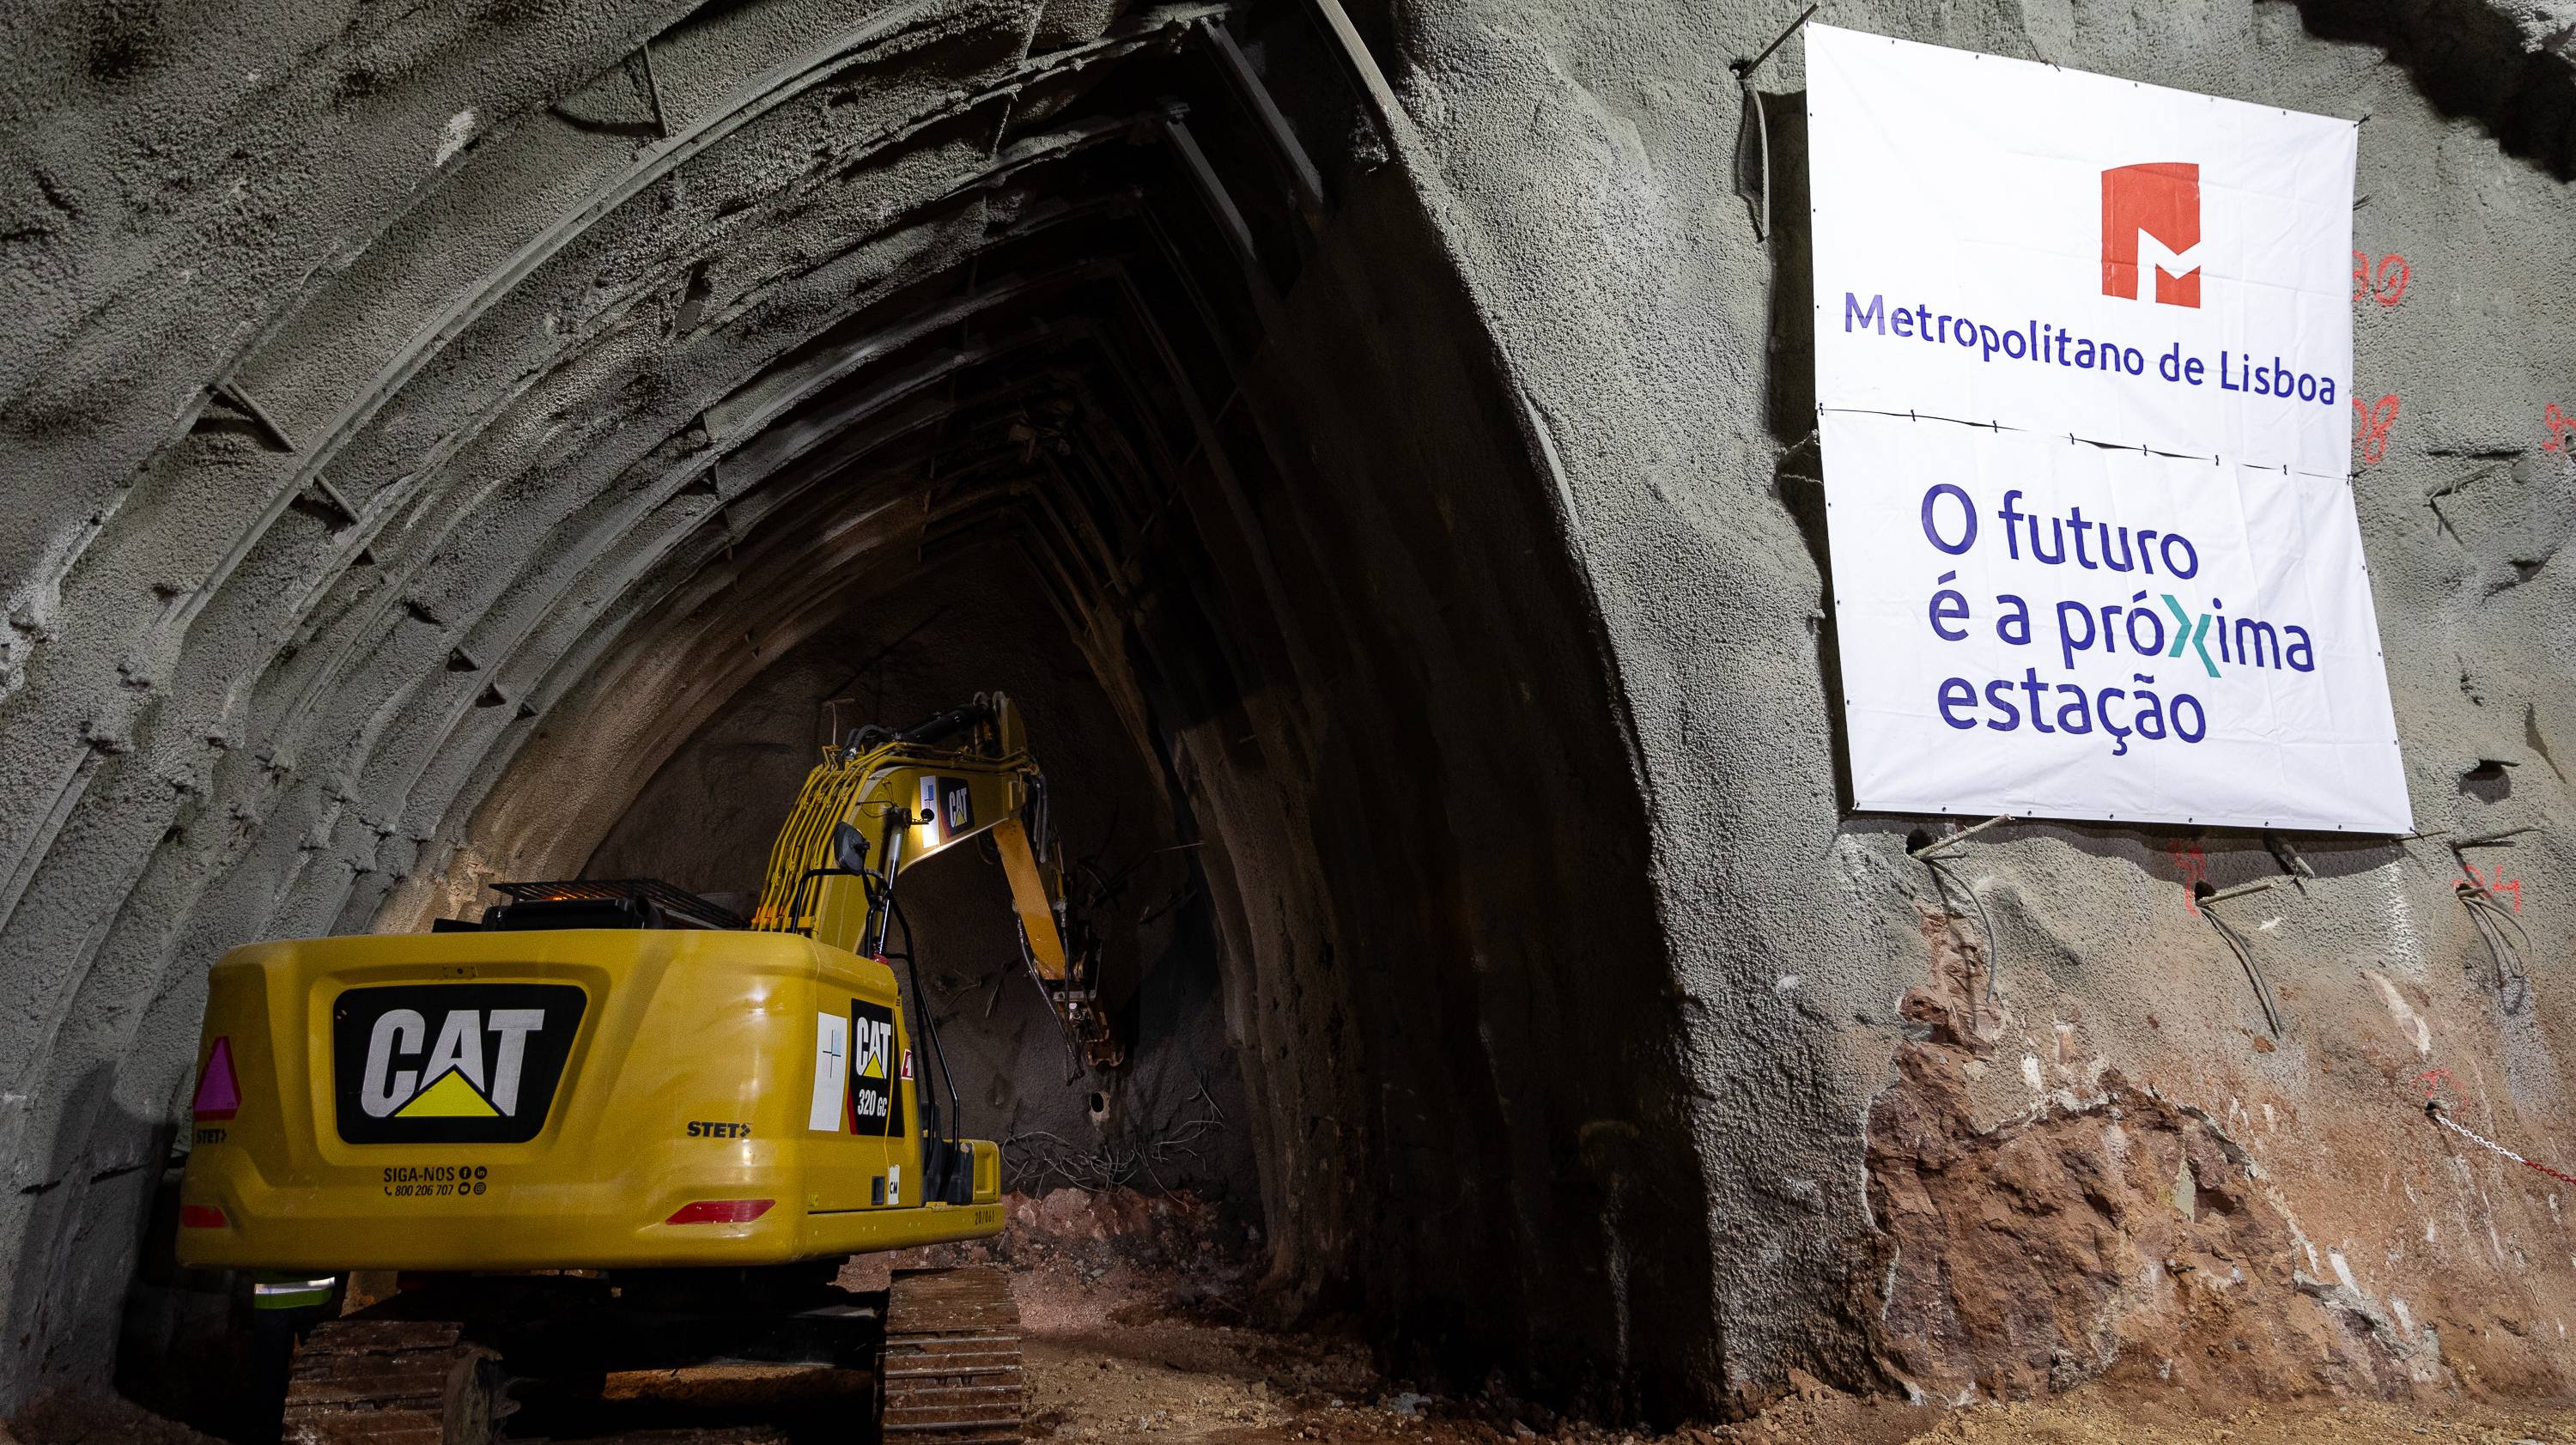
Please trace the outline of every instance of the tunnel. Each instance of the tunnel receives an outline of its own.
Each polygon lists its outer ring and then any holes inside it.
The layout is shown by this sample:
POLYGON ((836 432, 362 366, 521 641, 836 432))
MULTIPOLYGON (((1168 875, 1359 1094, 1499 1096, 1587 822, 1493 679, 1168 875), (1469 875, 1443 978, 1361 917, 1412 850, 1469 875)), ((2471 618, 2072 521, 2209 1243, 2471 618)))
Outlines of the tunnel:
MULTIPOLYGON (((181 1350, 166 1256, 210 965, 247 941, 423 929, 480 913, 503 880, 650 877, 746 907, 799 779, 834 738, 1004 691, 1023 707, 1110 948, 1104 987, 1134 1061, 1108 1086, 1073 1067, 1016 963, 998 868, 972 856, 922 870, 927 995, 960 1051, 969 1125, 1012 1140, 1015 1188, 1119 1179, 1207 1193, 1259 1240, 1262 1319, 1355 1319, 1390 1370, 1474 1386, 1490 1378, 1587 1417, 1663 1423, 1743 1412, 1806 1376, 1924 1399, 2049 1392, 2196 1342, 2165 1259, 2258 1276, 2234 1304, 2272 1343, 2205 1368, 2248 1391, 2404 1393, 2467 1361, 2534 1391, 2568 1378, 2549 1321, 2576 1295, 2554 1195, 2428 1144, 2415 1073, 2483 1078, 2502 1134, 2564 1124, 2562 979, 2530 969, 2531 1009, 2497 1002, 2502 958, 2438 842, 2301 839, 2292 910, 2252 937, 2297 1026, 2269 1028, 2188 887, 2292 874, 2268 835, 2028 820, 1985 837, 1972 869, 1920 856, 1941 820, 1851 812, 1815 428, 1799 62, 1772 7, 963 0, 190 5, 32 5, 16 23, 0 263, 19 299, 0 350, 0 1166, 0 1411, 181 1350)), ((2563 952, 2570 813, 2569 454, 2533 428, 2567 376, 2576 61, 2515 7, 2465 0, 2347 6, 2263 0, 2219 14, 1853 10, 1837 22, 2365 120, 2355 246, 2416 259, 2406 310, 2360 301, 2356 367, 2403 406, 2388 462, 2355 470, 2419 828, 2461 838, 2519 828, 2526 955, 2563 952)))
MULTIPOLYGON (((130 437, 131 464, 60 473, 11 526, 11 575, 42 575, 13 649, 13 797, 49 800, 15 840, 3 947, 27 976, 4 1049, 50 1081, 12 1097, 10 1330, 20 1380, 97 1367, 189 1065, 207 966, 234 943, 474 918, 498 880, 651 875, 741 901, 833 717, 903 725, 991 688, 1021 700, 1075 851, 1127 921, 1164 908, 1159 934, 1116 933, 1109 973, 1141 1052, 1114 1107, 1151 1131, 1199 1094, 1226 1119, 1219 1158, 1161 1164, 1225 1178, 1270 1240, 1267 1289, 1284 1311, 1361 1310, 1451 1362, 1548 1358, 1572 1390, 1679 1377, 1713 1346, 1682 1301, 1707 1286, 1673 1111, 1637 1105, 1637 1078, 1678 1083, 1671 1010, 1632 1011, 1658 956, 1628 747, 1596 705, 1605 688, 1522 399, 1499 378, 1350 59, 1305 15, 1052 4, 761 5, 650 17, 499 8, 419 25, 279 16, 236 56, 200 49, 172 19, 98 17, 59 58, 124 109, 232 92, 150 143, 217 166, 155 254, 250 243, 261 265, 200 272, 226 303, 136 272, 60 322, 97 370, 40 382, 15 411, 29 434, 130 437), (54 675, 49 637, 121 636, 111 675, 54 675), (1578 892, 1590 905, 1522 915, 1509 900, 1578 892), (1584 1028, 1611 1051, 1570 1069, 1564 1040, 1584 1028), (115 416, 87 409, 110 379, 136 388, 115 416), (66 527, 61 499, 87 487, 100 511, 66 527), (1642 1247, 1659 1267, 1614 1288, 1642 1247)), ((1000 1056, 975 1103, 1064 1139, 1093 1128, 1036 996, 1015 976, 997 879, 924 870, 932 977, 954 971, 958 1037, 1000 1056)))

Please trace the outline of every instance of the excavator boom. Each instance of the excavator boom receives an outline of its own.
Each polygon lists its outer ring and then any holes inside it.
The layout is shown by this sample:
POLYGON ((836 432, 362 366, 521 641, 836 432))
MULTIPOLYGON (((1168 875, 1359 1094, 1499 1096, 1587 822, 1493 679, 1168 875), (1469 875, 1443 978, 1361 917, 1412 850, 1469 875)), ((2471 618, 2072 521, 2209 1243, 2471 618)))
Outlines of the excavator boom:
POLYGON ((1095 999, 1096 969, 1087 934, 1070 917, 1061 858, 1048 827, 1046 778, 1027 750, 1019 712, 1007 696, 994 692, 902 732, 862 727, 826 749, 775 843, 753 930, 798 933, 866 957, 885 957, 888 930, 901 917, 896 885, 901 873, 937 854, 978 837, 990 837, 1005 872, 1029 967, 1085 1063, 1114 1068, 1123 1058, 1095 999))

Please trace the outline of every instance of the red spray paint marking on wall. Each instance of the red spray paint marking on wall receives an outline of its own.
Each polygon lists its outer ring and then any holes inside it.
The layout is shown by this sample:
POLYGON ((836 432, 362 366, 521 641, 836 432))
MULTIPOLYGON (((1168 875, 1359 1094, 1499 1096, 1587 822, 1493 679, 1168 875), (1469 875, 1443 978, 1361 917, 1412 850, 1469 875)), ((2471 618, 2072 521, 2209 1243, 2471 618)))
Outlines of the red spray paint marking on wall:
POLYGON ((2492 896, 2504 896, 2510 899, 2512 912, 2520 913, 2522 882, 2517 878, 2507 880, 2500 864, 2491 866, 2483 875, 2478 865, 2464 861, 2463 865, 2472 883, 2492 896))
POLYGON ((2168 842, 2167 853, 2181 875, 2187 908, 2197 915, 2197 885, 2205 879, 2208 869, 2205 853, 2200 845, 2177 838, 2168 842))
POLYGON ((2367 295, 2384 307, 2395 307, 2401 300, 2411 275, 2411 268, 2403 256, 2392 252, 2378 259, 2375 270, 2368 254, 2355 249, 2354 285, 2352 299, 2356 304, 2367 295))
POLYGON ((2353 397, 2352 404, 2358 417, 2355 438, 2360 450, 2360 459, 2364 464, 2375 465, 2384 460, 2387 443, 2387 434, 2399 410, 2399 399, 2394 393, 2383 396, 2374 406, 2365 407, 2359 397, 2353 397))

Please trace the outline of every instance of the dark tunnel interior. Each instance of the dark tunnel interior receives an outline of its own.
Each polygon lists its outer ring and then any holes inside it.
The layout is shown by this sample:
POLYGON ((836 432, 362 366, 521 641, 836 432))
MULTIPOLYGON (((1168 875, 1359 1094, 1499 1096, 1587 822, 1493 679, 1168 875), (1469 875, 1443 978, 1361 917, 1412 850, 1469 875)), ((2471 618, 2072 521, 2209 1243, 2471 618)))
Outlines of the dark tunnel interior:
POLYGON ((1179 837, 1188 817, 1162 802, 1157 780, 1017 552, 971 553, 816 633, 755 678, 661 766, 585 864, 585 878, 663 878, 746 915, 757 900, 771 844, 823 739, 847 736, 853 719, 923 719, 987 690, 1006 692, 1028 720, 1073 867, 1081 916, 1101 933, 1113 1027, 1137 1052, 1116 1071, 1088 1072, 1022 964, 999 858, 988 844, 906 875, 903 891, 928 998, 963 1099, 965 1133, 1003 1142, 1007 1187, 1025 1194, 1056 1188, 1182 1190, 1223 1208, 1233 1229, 1258 1231, 1259 1202, 1241 1073, 1227 1039, 1214 917, 1196 857, 1206 840, 1179 837))
MULTIPOLYGON (((85 428, 134 438, 138 472, 87 478, 102 504, 80 527, 0 526, 12 569, 59 557, 0 753, 51 814, 4 862, 0 946, 57 962, 0 1020, 0 1055, 52 1060, 15 1125, 41 1182, 8 1202, 30 1242, 4 1300, 21 1377, 79 1374, 112 1347, 127 1272, 168 1294, 149 1207, 173 1157, 207 965, 242 940, 422 926, 480 910, 495 879, 652 874, 721 895, 747 892, 827 718, 900 722, 996 686, 1027 701, 1037 748, 1068 781, 1068 835, 1118 918, 1111 986, 1138 1056, 1095 1125, 1034 997, 1012 985, 997 881, 973 859, 924 872, 937 1005, 968 1041, 976 1125, 1022 1140, 1019 1183, 1040 1186, 1111 1140, 1258 1225, 1274 1315, 1354 1312, 1404 1365, 1474 1381, 1500 1366, 1560 1400, 1671 1415, 1705 1392, 1719 1348, 1680 1028, 1649 892, 1642 773, 1588 634, 1537 410, 1501 380, 1471 302, 1384 140, 1367 49, 1298 8, 1199 4, 1134 10, 981 0, 894 7, 861 24, 810 0, 712 4, 647 34, 532 13, 319 60, 269 101, 439 137, 428 179, 312 160, 263 215, 275 274, 246 278, 236 327, 138 287, 107 296, 123 338, 45 400, 85 428), (39 667, 46 627, 128 637, 114 674, 39 667), (84 414, 105 379, 168 410, 84 414)), ((220 155, 279 143, 261 111, 188 114, 162 145, 220 155)), ((128 1365, 177 1348, 180 1306, 141 1296, 126 1324, 128 1365)))

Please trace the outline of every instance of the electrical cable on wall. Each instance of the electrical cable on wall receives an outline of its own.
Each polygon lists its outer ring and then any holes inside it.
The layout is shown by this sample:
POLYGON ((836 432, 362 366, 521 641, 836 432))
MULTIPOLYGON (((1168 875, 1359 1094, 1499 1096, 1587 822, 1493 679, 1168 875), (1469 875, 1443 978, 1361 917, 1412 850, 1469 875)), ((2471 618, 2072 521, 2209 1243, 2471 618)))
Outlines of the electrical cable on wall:
POLYGON ((2279 1008, 2267 979, 2254 955, 2250 939, 2223 919, 2211 905, 2217 902, 2270 888, 2274 880, 2267 879, 2222 891, 2212 889, 2205 881, 2195 885, 2195 894, 2201 916, 2207 920, 2237 958, 2251 985, 2274 1038, 2282 1038, 2284 1033, 2279 1008))
POLYGON ((1943 858, 1956 843, 2014 819, 2005 814, 1959 830, 1933 840, 1920 831, 1909 837, 1909 856, 1924 864, 1932 876, 1946 912, 1953 918, 1961 916, 1951 903, 1948 890, 1955 886, 1965 893, 1974 909, 1984 936, 1985 997, 1988 1002, 1998 1002, 1999 938, 1982 901, 1972 885, 1946 871, 1943 858))

